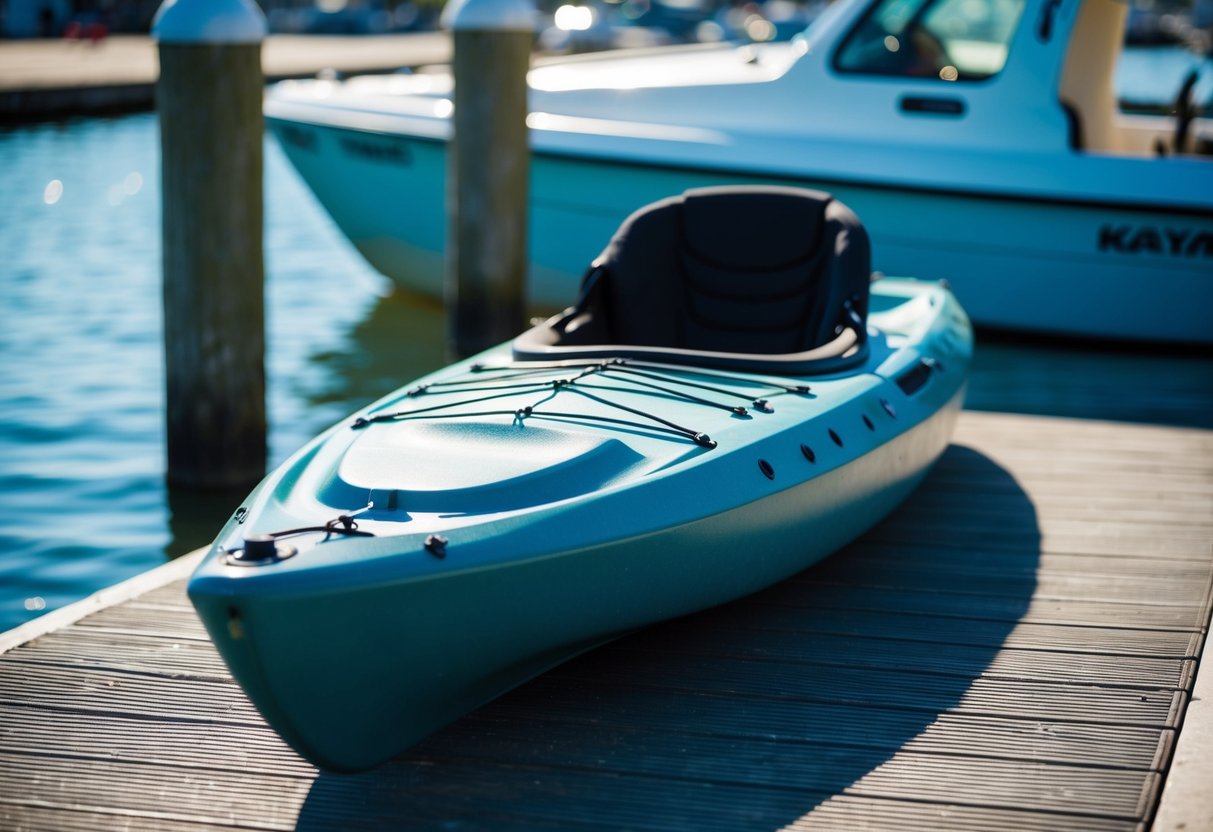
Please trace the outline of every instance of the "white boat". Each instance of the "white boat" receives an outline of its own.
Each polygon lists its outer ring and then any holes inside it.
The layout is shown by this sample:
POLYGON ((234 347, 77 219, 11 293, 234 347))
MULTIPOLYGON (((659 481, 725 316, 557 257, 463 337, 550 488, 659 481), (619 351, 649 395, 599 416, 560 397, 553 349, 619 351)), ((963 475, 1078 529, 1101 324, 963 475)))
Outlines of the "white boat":
MULTIPOLYGON (((691 187, 725 184, 784 184, 828 190, 855 210, 872 236, 874 268, 886 274, 945 278, 978 325, 1095 337, 1213 344, 1213 120, 1194 117, 1189 84, 1184 118, 1122 114, 1116 108, 1113 79, 1128 7, 1117 0, 838 0, 793 42, 746 46, 681 47, 576 57, 537 66, 531 70, 530 296, 536 305, 560 307, 574 298, 587 251, 601 247, 633 207, 691 187)), ((267 96, 266 117, 290 158, 334 219, 372 264, 407 289, 441 294, 446 224, 444 182, 453 93, 449 75, 439 73, 279 83, 267 96)))

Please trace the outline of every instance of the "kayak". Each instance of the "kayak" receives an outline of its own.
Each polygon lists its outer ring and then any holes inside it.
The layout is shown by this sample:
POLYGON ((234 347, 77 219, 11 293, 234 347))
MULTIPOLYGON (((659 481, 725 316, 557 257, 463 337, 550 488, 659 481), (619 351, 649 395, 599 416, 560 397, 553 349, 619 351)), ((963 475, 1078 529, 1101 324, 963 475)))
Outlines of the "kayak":
POLYGON ((945 283, 870 277, 866 238, 855 216, 828 195, 781 188, 695 190, 646 207, 629 218, 588 273, 578 303, 513 340, 411 383, 327 430, 270 474, 232 515, 189 583, 189 596, 233 675, 271 726, 300 754, 326 770, 357 771, 376 766, 437 729, 560 662, 637 628, 739 598, 803 570, 869 529, 909 494, 950 442, 973 350, 969 320, 945 283))

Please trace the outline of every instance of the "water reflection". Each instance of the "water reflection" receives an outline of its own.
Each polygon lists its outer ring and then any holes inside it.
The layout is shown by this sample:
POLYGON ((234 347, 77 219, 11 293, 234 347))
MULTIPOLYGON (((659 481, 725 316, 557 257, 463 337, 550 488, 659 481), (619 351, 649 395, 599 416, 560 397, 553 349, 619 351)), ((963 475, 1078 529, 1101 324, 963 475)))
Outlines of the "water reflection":
POLYGON ((968 409, 1074 418, 1147 423, 1213 429, 1213 357, 1206 348, 1158 347, 1140 344, 1111 344, 1033 337, 979 330, 966 403, 968 409))
POLYGON ((195 489, 178 486, 168 486, 167 491, 170 542, 165 549, 167 556, 172 559, 209 545, 215 538, 219 530, 248 495, 247 489, 221 489, 215 490, 195 489))
POLYGON ((379 300, 366 318, 354 326, 342 348, 320 351, 309 359, 319 371, 315 376, 322 381, 305 392, 307 401, 316 406, 341 406, 344 415, 447 363, 445 352, 445 316, 438 303, 396 292, 379 300))

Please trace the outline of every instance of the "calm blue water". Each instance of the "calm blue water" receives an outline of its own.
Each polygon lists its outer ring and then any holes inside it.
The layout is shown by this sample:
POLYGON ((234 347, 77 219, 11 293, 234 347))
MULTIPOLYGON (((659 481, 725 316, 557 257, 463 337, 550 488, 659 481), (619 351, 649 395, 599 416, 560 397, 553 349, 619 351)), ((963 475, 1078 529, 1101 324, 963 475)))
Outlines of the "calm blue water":
MULTIPOLYGON (((163 483, 164 458, 158 126, 154 114, 107 120, 83 120, 0 131, 0 377, 0 631, 205 544, 242 495, 168 494, 163 483)), ((441 313, 381 298, 391 287, 350 248, 271 141, 266 148, 266 247, 269 404, 271 463, 280 461, 303 442, 357 406, 441 362, 441 313)))

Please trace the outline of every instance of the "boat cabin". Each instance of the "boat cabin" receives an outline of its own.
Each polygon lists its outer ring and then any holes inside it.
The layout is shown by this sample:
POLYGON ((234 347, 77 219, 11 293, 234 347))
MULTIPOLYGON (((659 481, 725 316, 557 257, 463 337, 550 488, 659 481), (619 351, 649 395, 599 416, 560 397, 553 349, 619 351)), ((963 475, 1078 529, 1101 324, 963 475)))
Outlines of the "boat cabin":
MULTIPOLYGON (((855 111, 867 104, 893 104, 907 133, 924 132, 938 142, 940 120, 968 121, 983 131, 982 137, 963 129, 966 140, 988 145, 1004 137, 1017 143, 1062 140, 1073 150, 1106 154, 1146 156, 1213 151, 1209 139, 1200 139, 1193 131, 1195 73, 1175 92, 1178 119, 1120 113, 1113 83, 1129 10, 1120 0, 876 0, 869 3, 840 3, 827 10, 803 36, 805 56, 787 72, 789 76, 829 73, 831 83, 818 83, 811 96, 823 111, 855 111), (1058 90, 1055 100, 1040 94, 1044 89, 1058 90), (931 123, 924 131, 914 130, 915 123, 931 123)), ((869 112, 888 112, 878 105, 869 112)))

